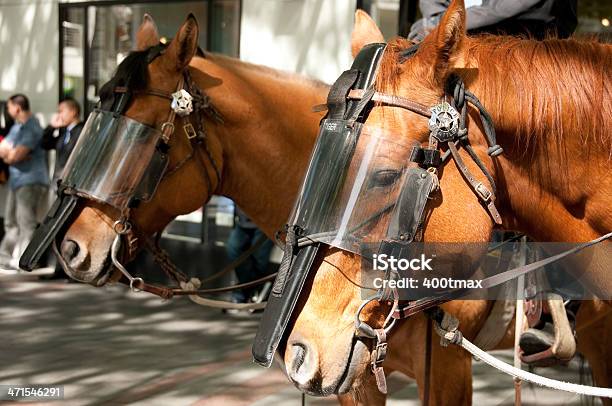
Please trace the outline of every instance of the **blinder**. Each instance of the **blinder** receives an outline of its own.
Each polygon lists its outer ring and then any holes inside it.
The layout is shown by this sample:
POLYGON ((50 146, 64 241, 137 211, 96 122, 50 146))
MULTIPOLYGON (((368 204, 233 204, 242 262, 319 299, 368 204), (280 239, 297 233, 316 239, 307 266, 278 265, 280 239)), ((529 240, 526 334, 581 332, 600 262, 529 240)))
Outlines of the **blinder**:
POLYGON ((422 220, 424 216, 425 208, 431 193, 437 189, 436 178, 428 171, 418 167, 409 169, 392 214, 390 220, 387 230, 387 234, 380 246, 379 253, 398 258, 405 258, 409 257, 408 247, 414 240, 420 240, 418 233, 422 232, 422 220))
MULTIPOLYGON (((305 200, 298 199, 291 218, 301 217, 306 223, 315 216, 324 220, 333 215, 333 201, 342 192, 339 188, 347 174, 347 170, 352 159, 361 133, 362 125, 369 112, 370 100, 348 100, 349 91, 353 89, 369 89, 374 84, 379 63, 385 50, 386 43, 366 45, 356 57, 350 70, 344 72, 330 89, 327 102, 328 113, 322 122, 320 132, 302 188, 300 196, 305 196, 305 200), (321 176, 331 176, 320 187, 321 176)), ((255 362, 266 367, 270 366, 277 348, 284 334, 320 246, 318 241, 299 250, 297 240, 312 232, 303 229, 292 221, 288 229, 287 242, 283 259, 254 341, 252 351, 255 362)))

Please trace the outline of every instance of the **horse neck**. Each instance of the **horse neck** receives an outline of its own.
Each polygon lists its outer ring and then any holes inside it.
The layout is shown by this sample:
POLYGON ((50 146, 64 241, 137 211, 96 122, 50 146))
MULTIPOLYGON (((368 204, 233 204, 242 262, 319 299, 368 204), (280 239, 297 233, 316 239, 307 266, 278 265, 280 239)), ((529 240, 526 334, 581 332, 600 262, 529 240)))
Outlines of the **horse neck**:
POLYGON ((324 102, 329 88, 321 83, 301 77, 245 63, 231 58, 212 56, 202 61, 202 70, 208 74, 222 80, 223 84, 205 90, 224 119, 224 123, 217 127, 219 140, 223 150, 223 167, 222 178, 217 193, 230 198, 269 236, 273 236, 287 220, 310 156, 316 138, 320 115, 312 113, 312 106, 324 102))
POLYGON ((504 149, 504 153, 495 162, 495 172, 499 190, 497 203, 507 228, 525 232, 537 240, 548 241, 585 241, 612 230, 612 218, 608 204, 612 183, 608 174, 610 167, 610 137, 605 133, 611 124, 610 86, 606 74, 605 61, 610 59, 610 49, 594 43, 582 44, 576 41, 552 41, 538 42, 505 38, 496 40, 489 38, 489 43, 473 49, 472 56, 478 65, 477 77, 467 78, 468 86, 479 98, 492 115, 497 133, 498 142, 504 149), (503 54, 505 62, 501 70, 495 63, 503 54))

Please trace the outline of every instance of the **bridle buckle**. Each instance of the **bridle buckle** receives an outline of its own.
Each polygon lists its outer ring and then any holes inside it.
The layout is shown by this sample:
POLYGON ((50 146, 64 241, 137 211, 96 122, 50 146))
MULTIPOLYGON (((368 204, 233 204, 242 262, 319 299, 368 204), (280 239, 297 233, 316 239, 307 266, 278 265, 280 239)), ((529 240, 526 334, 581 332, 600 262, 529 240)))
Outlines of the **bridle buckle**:
POLYGON ((170 138, 173 134, 175 130, 175 126, 173 122, 167 121, 168 122, 164 122, 161 126, 162 137, 165 142, 168 143, 170 138))
POLYGON ((388 344, 386 343, 388 342, 383 342, 377 341, 375 348, 372 353, 371 361, 373 368, 382 364, 386 357, 388 344))
POLYGON ((492 195, 492 192, 481 182, 479 182, 476 186, 476 191, 483 200, 483 201, 487 202, 491 199, 492 195))
POLYGON ((190 140, 196 137, 197 137, 197 133, 191 123, 188 123, 183 126, 183 128, 184 130, 187 135, 187 138, 190 140))

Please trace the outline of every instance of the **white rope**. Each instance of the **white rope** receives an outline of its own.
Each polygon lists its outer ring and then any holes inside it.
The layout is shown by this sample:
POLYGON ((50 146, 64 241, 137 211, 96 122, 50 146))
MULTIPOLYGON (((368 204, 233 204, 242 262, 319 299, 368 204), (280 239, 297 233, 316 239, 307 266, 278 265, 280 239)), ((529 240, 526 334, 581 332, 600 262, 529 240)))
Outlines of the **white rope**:
POLYGON ((224 309, 249 310, 256 310, 265 308, 267 302, 257 303, 235 303, 227 301, 216 300, 204 298, 200 296, 194 295, 189 295, 190 300, 197 304, 210 307, 224 309))
POLYGON ((612 398, 612 389, 599 387, 575 384, 543 377, 514 367, 496 358, 480 349, 463 337, 459 345, 466 350, 489 365, 515 378, 550 388, 582 395, 612 398))
POLYGON ((494 357, 481 349, 466 339, 458 329, 458 320, 449 313, 443 312, 443 316, 441 322, 434 321, 434 329, 441 337, 440 345, 445 346, 452 343, 460 346, 476 357, 480 359, 489 365, 517 379, 554 389, 582 395, 601 397, 612 398, 612 389, 592 386, 588 386, 570 383, 543 377, 515 367, 504 362, 494 357))
MULTIPOLYGON (((267 302, 255 303, 235 303, 227 301, 209 299, 196 295, 188 295, 189 299, 193 302, 200 305, 214 308, 238 310, 257 310, 265 308, 267 302)), ((183 290, 196 290, 200 288, 201 284, 200 280, 197 278, 192 278, 187 282, 181 282, 180 285, 183 290)))

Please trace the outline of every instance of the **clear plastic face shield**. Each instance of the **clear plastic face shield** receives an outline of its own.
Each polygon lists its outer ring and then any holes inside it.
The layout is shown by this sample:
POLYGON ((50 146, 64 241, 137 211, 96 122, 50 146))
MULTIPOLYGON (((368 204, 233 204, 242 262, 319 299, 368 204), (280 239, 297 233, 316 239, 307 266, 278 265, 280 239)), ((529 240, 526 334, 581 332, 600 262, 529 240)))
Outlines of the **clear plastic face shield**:
POLYGON ((397 135, 380 128, 354 123, 352 127, 345 120, 323 120, 319 135, 302 188, 289 223, 300 226, 302 238, 323 243, 364 256, 371 253, 372 245, 379 245, 393 228, 393 219, 399 217, 396 211, 401 208, 402 191, 406 182, 414 183, 414 176, 429 178, 428 173, 409 160, 414 143, 399 144, 397 135))
POLYGON ((141 201, 148 201, 153 196, 167 166, 168 160, 167 155, 159 150, 158 145, 161 138, 161 132, 127 117, 106 111, 95 110, 89 117, 74 148, 65 167, 62 180, 62 186, 70 189, 80 196, 111 205, 119 210, 123 210, 141 201))

